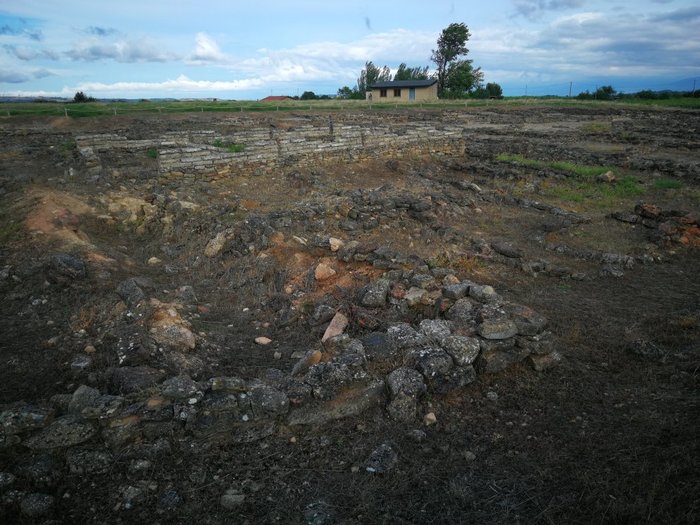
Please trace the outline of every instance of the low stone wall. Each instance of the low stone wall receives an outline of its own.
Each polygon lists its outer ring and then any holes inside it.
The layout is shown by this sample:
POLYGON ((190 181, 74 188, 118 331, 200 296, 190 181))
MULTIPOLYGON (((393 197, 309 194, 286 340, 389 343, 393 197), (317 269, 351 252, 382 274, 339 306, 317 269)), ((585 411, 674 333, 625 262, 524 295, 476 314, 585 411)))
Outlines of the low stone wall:
POLYGON ((464 150, 463 126, 444 123, 440 120, 403 122, 375 117, 361 123, 343 119, 318 119, 299 125, 278 127, 264 122, 235 122, 221 130, 167 131, 151 138, 131 139, 124 135, 111 133, 76 136, 79 153, 87 160, 99 164, 99 157, 108 152, 117 150, 124 154, 157 150, 159 174, 177 173, 194 174, 218 173, 224 175, 232 171, 253 173, 266 172, 288 165, 309 166, 320 161, 339 159, 352 161, 369 159, 379 155, 391 157, 403 154, 408 150, 414 153, 454 153, 464 150), (235 145, 243 151, 228 152, 227 145, 235 145))

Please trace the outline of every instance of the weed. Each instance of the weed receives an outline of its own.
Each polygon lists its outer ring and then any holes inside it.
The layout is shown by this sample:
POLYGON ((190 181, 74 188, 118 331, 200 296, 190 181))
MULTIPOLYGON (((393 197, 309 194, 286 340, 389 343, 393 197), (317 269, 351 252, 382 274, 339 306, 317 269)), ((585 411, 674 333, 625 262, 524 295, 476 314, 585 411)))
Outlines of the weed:
POLYGON ((149 148, 146 152, 147 157, 154 159, 156 159, 159 155, 159 153, 157 149, 155 148, 149 148))
POLYGON ((224 149, 231 153, 238 153, 244 151, 246 147, 245 144, 235 143, 225 143, 220 139, 216 139, 212 144, 213 146, 224 149))
POLYGON ((659 179, 654 181, 653 186, 656 189, 679 189, 683 187, 683 183, 679 180, 663 178, 664 179, 659 179))
POLYGON ((543 169, 547 168, 572 174, 583 177, 594 177, 612 169, 611 167, 605 166, 593 166, 581 165, 565 161, 542 161, 534 159, 529 159, 520 155, 506 154, 505 153, 497 155, 496 160, 504 162, 512 162, 524 166, 539 169, 543 169))
POLYGON ((609 133, 611 130, 611 124, 608 122, 594 121, 584 125, 582 129, 587 132, 592 133, 609 133))

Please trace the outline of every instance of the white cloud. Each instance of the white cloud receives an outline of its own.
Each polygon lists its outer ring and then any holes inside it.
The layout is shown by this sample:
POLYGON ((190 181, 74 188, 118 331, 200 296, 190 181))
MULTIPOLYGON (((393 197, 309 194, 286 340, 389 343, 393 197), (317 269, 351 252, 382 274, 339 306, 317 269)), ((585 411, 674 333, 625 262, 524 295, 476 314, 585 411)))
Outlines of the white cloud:
POLYGON ((98 95, 105 96, 117 93, 149 93, 154 94, 166 92, 171 93, 199 93, 229 91, 239 91, 263 87, 264 83, 263 79, 248 79, 225 81, 193 80, 183 74, 174 79, 170 79, 160 82, 116 82, 111 84, 96 82, 84 82, 73 88, 63 87, 62 94, 68 94, 76 90, 80 90, 98 95))
POLYGON ((128 40, 122 39, 106 43, 104 39, 90 38, 76 43, 65 55, 75 61, 91 62, 105 60, 113 60, 123 63, 150 62, 165 62, 177 59, 177 55, 161 49, 157 45, 146 40, 128 40))
POLYGON ((204 33, 199 32, 196 36, 196 48, 188 58, 187 61, 195 64, 208 63, 210 62, 223 64, 230 63, 232 59, 224 53, 221 50, 215 40, 204 33))

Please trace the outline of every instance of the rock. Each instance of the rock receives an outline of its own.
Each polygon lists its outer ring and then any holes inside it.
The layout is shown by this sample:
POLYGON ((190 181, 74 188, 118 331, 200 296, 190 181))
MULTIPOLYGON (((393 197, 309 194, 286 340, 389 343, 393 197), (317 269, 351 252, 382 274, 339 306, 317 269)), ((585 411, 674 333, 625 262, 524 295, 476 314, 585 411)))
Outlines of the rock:
POLYGON ((453 359, 441 348, 432 346, 416 349, 406 356, 407 364, 412 366, 418 370, 428 381, 437 376, 446 374, 453 366, 453 359))
POLYGON ((101 396, 100 392, 98 390, 86 385, 81 385, 73 394, 68 407, 68 412, 75 414, 80 414, 83 408, 93 407, 99 404, 101 396))
POLYGON ((520 361, 527 356, 527 353, 521 353, 517 351, 509 350, 503 350, 495 349, 493 350, 482 350, 482 351, 477 360, 476 365, 480 372, 487 373, 493 373, 502 371, 512 364, 520 361))
POLYGON ((554 351, 554 340, 551 332, 547 331, 539 334, 527 337, 517 337, 516 341, 516 345, 531 354, 540 355, 545 355, 554 351))
POLYGON ((427 290, 434 290, 436 286, 436 282, 434 277, 429 274, 414 274, 411 279, 411 285, 415 287, 427 290))
POLYGON ((72 255, 64 253, 60 253, 52 256, 49 262, 47 270, 47 277, 49 281, 58 284, 65 284, 75 280, 85 278, 87 273, 86 264, 82 259, 72 255))
POLYGON ((448 337, 451 335, 450 323, 444 320, 436 319, 423 319, 419 326, 419 332, 424 335, 428 341, 440 344, 448 337))
POLYGON ((469 293, 470 283, 466 282, 461 282, 459 283, 449 284, 443 288, 443 296, 448 299, 454 300, 456 301, 463 298, 469 293))
POLYGON ((315 308, 313 313, 309 320, 309 324, 312 326, 316 326, 320 325, 329 321, 335 316, 336 310, 330 306, 325 304, 320 304, 315 308))
POLYGON ((125 367, 117 368, 112 371, 110 385, 113 392, 120 394, 128 394, 138 392, 149 388, 161 382, 165 376, 164 372, 145 366, 138 366, 134 367, 125 367))
POLYGON ((250 400, 251 408, 255 417, 259 419, 270 417, 276 417, 286 415, 289 409, 289 399, 285 393, 267 385, 261 384, 253 387, 250 392, 250 400))
POLYGON ((402 367, 393 371, 387 376, 386 380, 392 399, 400 394, 405 394, 409 396, 416 397, 422 395, 426 390, 426 386, 423 380, 423 376, 417 371, 411 368, 402 367))
POLYGON ((486 318, 478 325, 477 330, 478 334, 487 339, 497 340, 510 338, 515 336, 518 332, 518 327, 511 319, 503 317, 486 318))
POLYGON ((558 352, 554 351, 550 353, 542 355, 537 355, 533 354, 528 356, 528 359, 532 367, 538 372, 546 370, 555 366, 559 364, 563 358, 558 352))
POLYGON ((361 366, 362 362, 360 357, 359 361, 352 362, 353 367, 339 361, 321 362, 310 367, 305 377, 305 382, 311 386, 314 397, 323 400, 328 400, 333 398, 337 395, 339 391, 348 387, 353 383, 362 382, 367 378, 367 374, 361 366))
POLYGON ((244 494, 239 493, 238 489, 229 489, 220 497, 220 504, 224 509, 229 510, 234 510, 238 508, 244 504, 246 497, 244 494))
POLYGON ((417 347, 425 342, 425 337, 417 332, 407 323, 398 323, 390 326, 387 330, 387 336, 395 350, 403 350, 417 347))
POLYGON ((154 257, 150 257, 147 261, 147 264, 150 266, 156 266, 162 263, 161 259, 158 258, 158 257, 152 256, 154 257))
POLYGON ((320 362, 322 358, 322 352, 318 350, 310 350, 298 361, 292 370, 292 375, 294 376, 306 373, 310 368, 312 366, 320 362))
POLYGON ((433 413, 435 412, 429 412, 424 416, 423 421, 425 426, 431 426, 437 423, 437 419, 435 414, 433 413))
POLYGON ((469 289, 469 295, 478 301, 491 304, 495 303, 499 303, 502 299, 495 291, 493 287, 486 285, 472 285, 469 289))
POLYGON ((474 367, 470 365, 453 368, 446 372, 439 374, 432 378, 431 383, 431 389, 436 393, 445 394, 456 389, 462 388, 476 380, 476 373, 474 367))
POLYGON ((329 246, 331 251, 335 253, 339 251, 344 245, 345 244, 343 240, 337 238, 331 237, 328 240, 329 246))
POLYGON ((10 486, 13 485, 16 480, 17 479, 15 475, 9 472, 0 472, 0 489, 5 489, 10 486))
POLYGON ((245 380, 237 377, 216 377, 209 380, 212 391, 217 392, 225 392, 234 393, 245 392, 247 388, 245 380))
POLYGON ((458 336, 453 335, 444 339, 441 346, 453 359, 457 366, 465 366, 473 364, 478 357, 480 350, 480 344, 478 339, 474 337, 458 336))
POLYGON ((146 298, 146 295, 142 288, 140 287, 136 278, 129 278, 121 282, 120 282, 116 289, 117 293, 124 302, 131 308, 135 307, 146 298))
POLYGON ((164 491, 160 496, 158 500, 158 507, 161 509, 168 510, 172 511, 178 507, 183 503, 183 499, 176 490, 171 488, 164 491))
POLYGON ((461 298, 455 302, 445 314, 446 318, 460 324, 468 323, 473 321, 475 315, 472 302, 467 298, 461 298))
POLYGON ((341 312, 337 312, 324 333, 320 342, 325 343, 329 339, 338 336, 342 334, 349 323, 348 318, 341 312))
POLYGON ((272 343, 272 339, 269 338, 264 336, 260 336, 255 338, 254 342, 259 345, 268 345, 272 343))
POLYGON ((120 506, 126 510, 130 510, 139 505, 145 502, 147 497, 146 488, 141 486, 126 485, 119 488, 120 506))
POLYGON ((513 321, 517 327, 518 335, 529 336, 533 336, 538 334, 544 330, 548 322, 546 318, 527 306, 516 304, 508 304, 503 307, 503 309, 513 321))
POLYGON ((402 393, 400 393, 394 397, 387 406, 387 411, 390 417, 396 421, 408 423, 415 419, 417 410, 417 401, 416 397, 402 393))
POLYGON ((369 285, 368 285, 361 301, 362 305, 367 307, 374 308, 385 306, 390 285, 390 281, 385 279, 381 279, 369 285))
POLYGON ((389 444, 384 443, 375 449, 371 454, 366 463, 366 471, 375 474, 385 474, 395 466, 398 461, 398 455, 389 444))
POLYGON ((197 382, 196 382, 186 375, 182 375, 180 376, 172 377, 164 381, 161 386, 161 391, 163 396, 168 399, 177 400, 185 400, 191 398, 201 397, 202 393, 197 382))
POLYGON ((328 401, 314 404, 310 403, 290 412, 287 420, 289 425, 319 425, 334 420, 357 415, 381 403, 385 398, 385 381, 377 380, 367 385, 354 387, 343 392, 338 398, 328 401))
POLYGON ((652 219, 657 220, 661 217, 662 209, 658 206, 648 203, 641 203, 636 205, 634 209, 635 213, 639 215, 644 218, 652 219))
POLYGON ((388 358, 392 353, 392 345, 390 340, 386 333, 380 332, 372 332, 360 338, 365 351, 365 356, 369 361, 373 361, 388 358))
POLYGON ((158 344, 177 350, 186 351, 193 350, 196 345, 196 339, 191 330, 190 324, 180 316, 175 305, 152 300, 151 303, 155 307, 147 321, 147 325, 151 336, 158 344))
POLYGON ((506 257, 511 258, 522 258, 522 252, 510 243, 506 242, 495 242, 491 244, 491 246, 495 252, 506 257))
POLYGON ((83 371, 92 366, 93 360, 90 356, 82 354, 77 354, 72 360, 70 364, 70 368, 75 371, 83 371))
POLYGON ((47 514, 51 511, 54 505, 54 498, 50 495, 38 493, 29 493, 21 500, 20 507, 21 510, 24 515, 30 518, 38 518, 47 514))
POLYGON ((498 397, 498 393, 494 391, 488 391, 486 394, 486 398, 490 401, 497 401, 499 396, 498 397))
POLYGON ((20 467, 20 474, 30 480, 33 486, 45 486, 47 487, 56 485, 63 475, 63 464, 54 455, 48 454, 40 454, 31 457, 28 462, 20 467))
POLYGON ((231 232, 227 229, 216 234, 216 236, 209 241, 205 247, 204 251, 204 255, 207 257, 212 258, 218 255, 222 250, 231 232))
POLYGON ((314 270, 314 276, 316 280, 321 282, 329 279, 336 275, 337 272, 330 266, 324 263, 320 263, 314 270))
POLYGON ((607 183, 612 183, 616 182, 616 177, 612 171, 608 171, 604 173, 597 176, 596 179, 598 182, 607 183))
POLYGON ((33 450, 44 450, 56 448, 63 448, 73 446, 89 440, 96 434, 96 428, 91 424, 73 416, 65 416, 56 420, 50 425, 38 433, 27 439, 24 443, 27 447, 33 450))
POLYGON ((71 474, 93 474, 104 473, 110 470, 114 461, 112 455, 107 451, 103 450, 81 449, 72 448, 66 451, 66 460, 71 474))
POLYGON ((27 404, 21 403, 0 413, 0 429, 4 435, 13 435, 22 433, 29 430, 44 428, 51 420, 55 411, 51 408, 39 407, 27 404))
POLYGON ((404 295, 404 299, 406 300, 408 305, 412 307, 422 303, 423 298, 428 294, 427 290, 421 288, 415 287, 411 287, 404 295))

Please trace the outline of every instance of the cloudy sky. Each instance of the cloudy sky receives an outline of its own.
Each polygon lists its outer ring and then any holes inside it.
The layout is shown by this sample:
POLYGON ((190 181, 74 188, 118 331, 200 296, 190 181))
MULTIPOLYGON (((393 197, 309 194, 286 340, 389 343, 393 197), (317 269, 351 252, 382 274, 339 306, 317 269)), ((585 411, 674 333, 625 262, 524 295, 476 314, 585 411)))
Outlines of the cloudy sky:
POLYGON ((700 4, 695 0, 371 0, 200 0, 196 1, 174 0, 0 0, 0 95, 71 96, 78 90, 99 98, 213 97, 231 99, 256 99, 272 94, 297 95, 308 89, 318 94, 333 94, 344 85, 353 86, 366 60, 395 69, 402 61, 411 66, 430 65, 430 55, 440 31, 453 22, 465 22, 472 33, 469 57, 484 70, 486 81, 502 84, 506 95, 567 94, 571 82, 573 94, 607 83, 624 92, 647 88, 691 90, 695 78, 700 90, 700 4))

